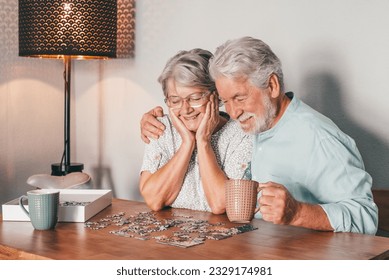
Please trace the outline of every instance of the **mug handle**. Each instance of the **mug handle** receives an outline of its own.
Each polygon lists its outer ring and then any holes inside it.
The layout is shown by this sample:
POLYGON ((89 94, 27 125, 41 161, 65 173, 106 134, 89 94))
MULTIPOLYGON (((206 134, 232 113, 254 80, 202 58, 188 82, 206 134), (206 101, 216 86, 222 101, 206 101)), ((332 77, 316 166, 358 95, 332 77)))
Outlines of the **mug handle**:
MULTIPOLYGON (((254 214, 255 214, 260 211, 260 205, 257 205, 259 206, 255 208, 254 214)), ((259 194, 262 190, 262 188, 260 187, 257 188, 257 193, 259 194)))
POLYGON ((254 214, 255 214, 260 211, 260 206, 256 207, 258 208, 255 208, 254 214))
POLYGON ((23 200, 26 199, 27 199, 29 198, 25 195, 24 195, 20 197, 19 200, 19 205, 24 212, 29 216, 29 213, 26 209, 23 204, 23 200))

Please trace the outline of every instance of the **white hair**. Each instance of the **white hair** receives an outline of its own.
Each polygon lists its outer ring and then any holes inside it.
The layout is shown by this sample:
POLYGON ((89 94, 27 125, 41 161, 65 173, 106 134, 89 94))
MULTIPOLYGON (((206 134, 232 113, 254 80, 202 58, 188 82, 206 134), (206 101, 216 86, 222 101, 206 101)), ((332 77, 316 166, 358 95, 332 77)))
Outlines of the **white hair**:
POLYGON ((281 62, 278 57, 274 54, 270 47, 261 40, 250 37, 243 37, 238 39, 228 41, 216 49, 216 51, 209 63, 209 69, 212 79, 215 80, 221 76, 234 79, 244 78, 248 78, 251 83, 259 88, 263 88, 267 87, 270 76, 274 74, 277 76, 281 91, 282 93, 284 89, 283 75, 281 62))

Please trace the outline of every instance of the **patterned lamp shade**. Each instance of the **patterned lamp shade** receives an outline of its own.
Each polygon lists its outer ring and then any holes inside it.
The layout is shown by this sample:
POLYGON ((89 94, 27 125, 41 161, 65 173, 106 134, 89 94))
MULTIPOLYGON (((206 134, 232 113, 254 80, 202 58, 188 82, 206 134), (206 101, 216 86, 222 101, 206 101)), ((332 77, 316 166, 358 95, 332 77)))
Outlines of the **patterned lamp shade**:
POLYGON ((88 1, 84 0, 19 0, 19 56, 26 56, 50 58, 60 58, 66 56, 76 59, 99 58, 112 58, 116 57, 117 40, 117 28, 118 10, 117 1, 109 0, 88 1))

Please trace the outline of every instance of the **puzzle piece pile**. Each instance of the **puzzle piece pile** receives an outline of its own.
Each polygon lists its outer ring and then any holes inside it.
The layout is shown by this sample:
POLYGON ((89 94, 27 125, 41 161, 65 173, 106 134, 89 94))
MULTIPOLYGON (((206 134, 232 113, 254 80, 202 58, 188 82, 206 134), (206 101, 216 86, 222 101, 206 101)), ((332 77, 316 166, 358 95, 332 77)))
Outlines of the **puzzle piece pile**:
POLYGON ((226 227, 223 223, 212 224, 205 220, 197 219, 190 216, 184 216, 174 215, 169 219, 157 219, 155 213, 151 212, 140 212, 126 217, 124 211, 116 214, 107 216, 97 221, 85 222, 85 227, 95 230, 99 230, 112 225, 119 227, 119 229, 109 231, 109 233, 119 236, 145 240, 155 239, 158 243, 186 248, 205 243, 206 239, 213 240, 221 240, 239 234, 258 229, 250 224, 246 224, 230 228, 226 227), (173 229, 172 233, 168 234, 161 234, 169 229, 173 229))

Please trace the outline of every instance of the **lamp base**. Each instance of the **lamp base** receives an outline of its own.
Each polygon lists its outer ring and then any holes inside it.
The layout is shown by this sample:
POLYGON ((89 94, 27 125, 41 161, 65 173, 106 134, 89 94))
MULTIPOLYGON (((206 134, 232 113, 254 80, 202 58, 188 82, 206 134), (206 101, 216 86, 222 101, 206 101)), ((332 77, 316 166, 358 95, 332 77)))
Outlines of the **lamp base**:
POLYGON ((52 171, 51 175, 56 176, 63 176, 70 173, 77 172, 82 172, 82 171, 84 168, 84 164, 80 163, 69 163, 71 164, 67 167, 65 167, 63 163, 62 166, 60 163, 56 163, 51 165, 51 169, 52 171))

